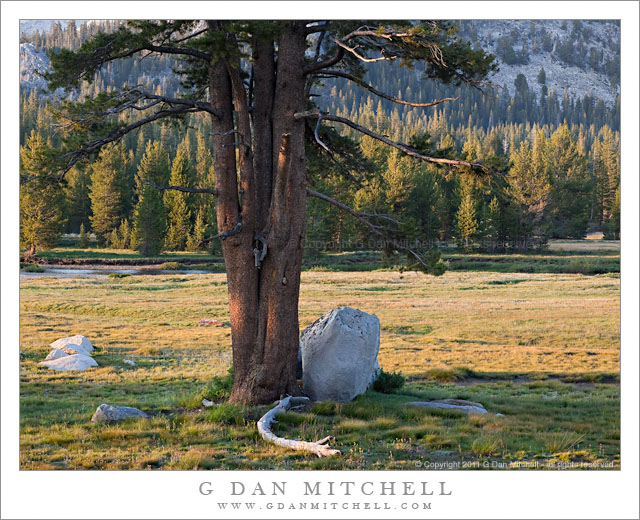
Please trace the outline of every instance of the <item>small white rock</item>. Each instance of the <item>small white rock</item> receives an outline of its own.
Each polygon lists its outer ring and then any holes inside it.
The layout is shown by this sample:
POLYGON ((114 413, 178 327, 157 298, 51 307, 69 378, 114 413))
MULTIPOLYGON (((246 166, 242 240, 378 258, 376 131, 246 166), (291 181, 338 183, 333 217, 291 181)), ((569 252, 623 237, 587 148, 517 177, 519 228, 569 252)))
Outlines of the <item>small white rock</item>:
POLYGON ((127 419, 133 417, 137 418, 139 417, 146 418, 149 416, 144 412, 136 408, 121 406, 117 406, 106 404, 101 404, 97 409, 91 419, 92 422, 112 422, 127 419))
POLYGON ((61 371, 82 371, 88 368, 98 366, 98 364, 89 354, 77 354, 73 355, 70 355, 47 361, 40 362, 39 364, 51 369, 61 371))
POLYGON ((427 401, 415 401, 404 403, 405 405, 412 406, 426 407, 459 410, 468 413, 488 414, 488 413, 482 404, 458 399, 441 399, 443 400, 427 401))
POLYGON ((128 360, 124 360, 124 363, 132 366, 136 366, 136 363, 134 361, 127 359, 128 360))
POLYGON ((59 349, 53 349, 47 356, 44 361, 47 361, 57 359, 63 357, 70 355, 69 354, 59 349))
POLYGON ((205 399, 203 399, 202 402, 203 407, 210 407, 214 406, 215 402, 214 404, 212 401, 205 399))
POLYGON ((90 340, 84 336, 80 335, 76 335, 69 337, 61 338, 57 340, 50 344, 52 349, 62 349, 62 347, 67 347, 75 351, 80 354, 83 353, 79 350, 85 351, 87 354, 95 350, 90 340))

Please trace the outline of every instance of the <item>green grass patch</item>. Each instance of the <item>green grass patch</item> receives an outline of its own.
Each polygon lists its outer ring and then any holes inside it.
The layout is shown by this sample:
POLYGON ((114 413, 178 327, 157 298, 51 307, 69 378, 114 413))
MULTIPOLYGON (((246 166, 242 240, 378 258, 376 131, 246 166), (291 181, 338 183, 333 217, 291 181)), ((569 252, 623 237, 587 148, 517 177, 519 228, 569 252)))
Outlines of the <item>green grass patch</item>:
POLYGON ((212 408, 207 415, 207 420, 212 423, 220 425, 233 425, 242 426, 246 424, 245 413, 244 409, 234 405, 223 403, 212 408))
MULTIPOLYGON (((596 275, 533 273, 526 276, 492 272, 452 271, 438 277, 379 270, 363 272, 303 272, 299 311, 301 329, 335 306, 349 305, 377 315, 383 328, 378 358, 385 372, 403 374, 408 381, 393 393, 370 391, 350 403, 316 402, 309 409, 287 412, 273 428, 277 435, 313 441, 333 434, 331 445, 342 451, 340 456, 324 461, 262 442, 254 424, 271 406, 238 408, 224 403, 231 391, 231 339, 229 327, 198 327, 204 316, 229 321, 225 274, 165 274, 132 276, 121 280, 39 277, 22 277, 20 303, 20 469, 170 469, 263 470, 280 469, 393 470, 416 469, 416 461, 536 461, 585 460, 620 465, 620 367, 619 280, 617 273, 596 275), (96 344, 99 367, 83 372, 55 372, 38 365, 55 339, 80 332, 96 344), (103 403, 138 407, 152 417, 105 426, 89 422, 97 406, 103 403), (405 402, 449 398, 481 402, 490 414, 475 416, 453 411, 406 406, 405 402), (384 291, 359 291, 363 287, 390 287, 384 291), (220 406, 202 408, 204 397, 220 406), (136 367, 123 365, 124 359, 134 359, 136 367), (507 283, 525 277, 530 283, 507 283), (468 291, 465 287, 482 287, 483 291, 468 291)), ((346 255, 332 254, 340 262, 346 255)))
POLYGON ((21 263, 20 266, 21 271, 25 272, 40 273, 45 272, 46 268, 34 263, 21 263))
POLYGON ((215 402, 227 399, 230 395, 233 384, 233 371, 231 367, 225 376, 215 376, 200 390, 194 393, 184 396, 180 401, 181 406, 192 409, 201 407, 204 399, 215 402))
POLYGON ((425 325, 403 325, 399 326, 386 324, 381 326, 381 330, 392 333, 402 335, 410 335, 414 334, 419 335, 425 335, 431 333, 433 329, 431 326, 425 325))

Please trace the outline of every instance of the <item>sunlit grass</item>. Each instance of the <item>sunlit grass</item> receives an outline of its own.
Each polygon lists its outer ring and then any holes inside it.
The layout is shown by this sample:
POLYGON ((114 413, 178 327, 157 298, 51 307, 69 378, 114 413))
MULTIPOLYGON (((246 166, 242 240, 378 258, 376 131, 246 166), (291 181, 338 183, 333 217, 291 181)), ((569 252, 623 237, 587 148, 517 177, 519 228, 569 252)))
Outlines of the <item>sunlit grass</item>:
POLYGON ((229 327, 198 327, 203 317, 229 322, 225 274, 174 274, 113 279, 41 278, 21 281, 21 441, 20 452, 22 469, 314 469, 415 469, 415 461, 487 459, 619 461, 619 278, 598 275, 449 272, 437 279, 413 273, 382 272, 303 272, 299 320, 302 329, 332 307, 349 305, 378 315, 382 325, 379 361, 387 372, 399 371, 410 379, 397 395, 370 393, 348 404, 318 403, 309 411, 284 415, 276 427, 280 434, 314 441, 331 434, 344 456, 325 462, 264 444, 255 431, 255 422, 269 407, 241 408, 222 406, 206 410, 198 406, 202 398, 221 399, 229 389, 222 382, 231 363, 229 327), (50 341, 72 334, 84 334, 94 342, 99 367, 78 373, 55 373, 36 364, 48 354, 50 341), (485 416, 403 406, 405 401, 454 398, 481 402, 492 414, 485 416), (111 425, 89 423, 93 411, 102 403, 140 407, 153 417, 111 425), (124 364, 125 359, 135 360, 136 366, 124 364))

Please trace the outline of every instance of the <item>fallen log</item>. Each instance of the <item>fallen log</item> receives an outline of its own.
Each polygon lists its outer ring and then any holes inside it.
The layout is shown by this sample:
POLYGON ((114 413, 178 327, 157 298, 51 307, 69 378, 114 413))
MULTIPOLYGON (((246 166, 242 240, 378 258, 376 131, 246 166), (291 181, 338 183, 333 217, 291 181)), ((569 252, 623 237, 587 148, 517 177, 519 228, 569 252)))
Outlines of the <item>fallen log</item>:
POLYGON ((271 430, 271 425, 277 421, 275 419, 278 414, 288 411, 293 404, 307 403, 309 399, 305 397, 294 397, 288 396, 278 402, 276 406, 267 412, 257 423, 258 430, 262 438, 267 442, 286 448, 298 451, 305 451, 313 453, 319 457, 338 455, 342 453, 338 450, 332 448, 326 444, 331 437, 324 438, 319 442, 312 442, 288 439, 275 435, 271 430))

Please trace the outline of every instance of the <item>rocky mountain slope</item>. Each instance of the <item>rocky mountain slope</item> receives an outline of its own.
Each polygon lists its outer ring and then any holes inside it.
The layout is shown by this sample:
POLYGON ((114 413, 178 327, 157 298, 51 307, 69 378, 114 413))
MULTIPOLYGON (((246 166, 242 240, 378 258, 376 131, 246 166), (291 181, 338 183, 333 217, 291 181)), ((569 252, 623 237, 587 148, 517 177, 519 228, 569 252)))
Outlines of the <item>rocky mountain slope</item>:
POLYGON ((570 97, 581 97, 592 92, 595 98, 603 99, 607 105, 612 105, 620 91, 619 83, 615 81, 617 62, 619 79, 620 24, 610 21, 513 20, 460 21, 463 35, 480 47, 497 55, 500 62, 500 71, 492 77, 491 81, 501 86, 506 85, 513 92, 515 79, 519 73, 526 77, 530 89, 534 89, 539 99, 543 84, 538 82, 539 71, 544 68, 546 88, 550 91, 556 88, 561 97, 566 87, 570 97))
MULTIPOLYGON (((560 98, 566 88, 570 97, 581 98, 586 94, 592 93, 595 99, 602 99, 611 107, 620 92, 619 81, 620 25, 614 21, 514 20, 464 20, 459 22, 461 36, 470 40, 475 45, 495 54, 500 62, 500 71, 489 79, 500 86, 506 86, 513 94, 515 78, 520 74, 524 75, 529 86, 539 99, 544 86, 549 91, 556 89, 560 98), (539 79, 540 70, 544 69, 544 83, 539 79)), ((20 48, 20 79, 22 87, 43 89, 46 82, 35 72, 48 70, 49 60, 43 51, 39 50, 31 43, 21 43, 20 48)), ((28 35, 38 31, 48 31, 56 20, 22 20, 21 31, 28 35)), ((170 62, 160 76, 171 75, 170 62)), ((63 29, 66 24, 64 20, 59 20, 63 29)))
POLYGON ((20 60, 19 64, 20 76, 20 84, 22 88, 30 89, 35 88, 42 90, 46 88, 46 81, 38 74, 48 70, 50 65, 50 60, 44 51, 36 49, 33 43, 20 43, 20 60))

